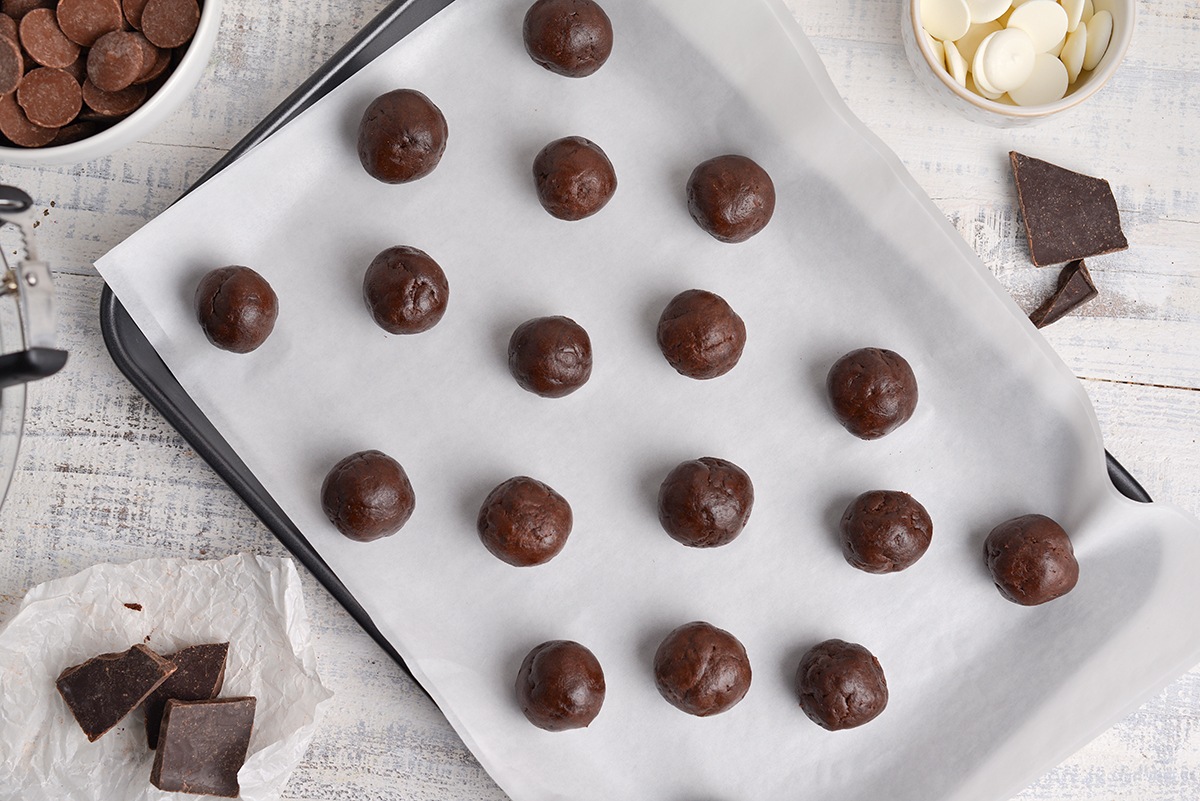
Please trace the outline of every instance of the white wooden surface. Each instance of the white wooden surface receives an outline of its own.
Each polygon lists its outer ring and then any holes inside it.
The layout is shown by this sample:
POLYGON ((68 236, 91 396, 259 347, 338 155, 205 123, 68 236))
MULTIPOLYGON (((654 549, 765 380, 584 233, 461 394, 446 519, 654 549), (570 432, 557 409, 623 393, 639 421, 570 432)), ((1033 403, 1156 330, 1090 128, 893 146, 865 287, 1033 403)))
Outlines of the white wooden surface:
MULTIPOLYGON (((1103 295, 1084 310, 1044 330, 1046 336, 1083 382, 1099 416, 1107 446, 1155 497, 1200 514, 1200 48, 1200 19, 1193 0, 1140 0, 1132 50, 1111 84, 1082 108, 1037 128, 1009 131, 978 127, 943 108, 915 84, 898 35, 902 0, 788 0, 850 108, 889 145, 1023 307, 1031 311, 1055 282, 1055 272, 1030 265, 1005 154, 1013 149, 1111 180, 1131 249, 1089 263, 1103 295)), ((90 263, 163 209, 383 6, 385 0, 288 0, 273 3, 227 0, 217 48, 200 86, 180 110, 148 138, 105 159, 76 166, 41 170, 0 165, 0 180, 26 188, 45 212, 38 231, 41 250, 56 272, 61 342, 72 354, 63 374, 32 386, 18 471, 0 518, 0 621, 7 618, 27 587, 98 563, 161 555, 213 557, 244 551, 284 555, 282 546, 117 371, 104 348, 97 318, 102 283, 90 263)), ((504 799, 434 707, 307 573, 306 596, 316 634, 322 675, 339 697, 304 762, 287 787, 286 799, 469 799, 504 799)), ((1189 801, 1200 796, 1200 666, 1020 794, 1021 801, 1189 801)))

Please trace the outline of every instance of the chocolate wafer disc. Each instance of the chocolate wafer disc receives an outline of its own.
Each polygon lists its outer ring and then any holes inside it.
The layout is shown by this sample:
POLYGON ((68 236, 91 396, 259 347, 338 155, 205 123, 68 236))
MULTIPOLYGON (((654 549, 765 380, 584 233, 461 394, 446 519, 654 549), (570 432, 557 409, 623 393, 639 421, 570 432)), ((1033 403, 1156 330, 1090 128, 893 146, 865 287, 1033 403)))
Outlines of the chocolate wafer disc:
POLYGON ((44 8, 53 9, 55 4, 54 0, 4 0, 0 5, 0 9, 5 14, 19 22, 28 12, 38 8, 44 8))
POLYGON ((53 68, 65 68, 74 63, 80 56, 80 46, 66 37, 59 26, 54 11, 47 9, 33 9, 20 21, 19 34, 21 43, 30 57, 40 65, 53 68))
POLYGON ((16 41, 0 35, 0 95, 7 95, 15 92, 21 81, 24 70, 24 59, 20 48, 16 41))
POLYGON ((135 109, 146 99, 147 89, 145 85, 133 85, 116 92, 106 92, 96 87, 90 80, 86 80, 82 87, 82 96, 84 101, 91 110, 101 117, 114 117, 130 113, 135 109))
POLYGON ((48 128, 32 124, 17 101, 15 93, 0 95, 0 131, 13 143, 22 147, 39 147, 47 144, 53 140, 57 134, 57 128, 48 128))
POLYGON ((140 36, 124 31, 114 31, 102 36, 89 51, 87 62, 87 76, 97 88, 107 92, 115 92, 130 86, 143 72, 146 53, 140 41, 140 36))
POLYGON ((124 14, 129 23, 137 30, 141 30, 142 25, 141 20, 143 11, 146 4, 147 0, 123 0, 122 5, 124 14))
POLYGON ((84 47, 90 47, 104 34, 123 29, 125 20, 119 0, 59 0, 57 11, 57 20, 64 34, 72 41, 84 47))
POLYGON ((14 41, 19 41, 18 24, 12 17, 4 13, 0 13, 0 35, 11 39, 14 41))
POLYGON ((18 102, 31 122, 42 127, 56 128, 64 126, 74 120, 82 106, 80 85, 67 73, 62 70, 40 67, 31 71, 24 76, 16 94, 18 102))
POLYGON ((172 48, 183 44, 191 39, 199 23, 200 11, 197 0, 147 0, 140 19, 142 33, 156 46, 164 48, 172 48))

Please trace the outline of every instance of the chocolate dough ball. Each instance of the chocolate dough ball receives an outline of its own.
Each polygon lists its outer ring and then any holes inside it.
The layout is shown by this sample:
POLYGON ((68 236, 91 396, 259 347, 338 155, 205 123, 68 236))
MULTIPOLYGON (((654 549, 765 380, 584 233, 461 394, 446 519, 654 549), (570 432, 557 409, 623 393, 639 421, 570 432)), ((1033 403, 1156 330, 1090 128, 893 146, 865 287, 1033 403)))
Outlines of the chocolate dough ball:
POLYGON ((872 440, 886 435, 910 419, 917 405, 918 393, 916 377, 907 361, 893 351, 876 348, 863 348, 848 353, 835 362, 828 375, 827 388, 836 418, 851 433, 864 440, 872 440))
POLYGON ((204 276, 196 290, 194 298, 196 316, 208 340, 219 348, 236 353, 247 353, 261 346, 273 330, 278 314, 278 299, 268 282, 254 270, 243 266, 228 266, 213 270, 204 276))
POLYGON ((391 334, 414 334, 428 330, 439 322, 445 311, 449 295, 448 281, 440 266, 423 251, 409 246, 397 246, 386 249, 376 256, 365 273, 363 285, 364 299, 376 323, 391 334))
POLYGON ((415 90, 399 89, 380 95, 366 109, 359 125, 357 145, 359 159, 367 173, 378 180, 390 184, 406 183, 426 176, 438 165, 446 145, 448 131, 444 114, 423 94, 415 90))
POLYGON ((838 639, 829 639, 811 648, 801 659, 796 676, 796 689, 800 699, 800 706, 810 719, 827 730, 836 731, 860 726, 874 719, 885 709, 888 699, 888 691, 883 671, 877 659, 863 646, 838 639))
POLYGON ((1031 514, 1009 520, 994 528, 985 539, 985 554, 988 568, 1001 595, 1012 602, 1027 606, 1038 605, 1058 598, 1075 588, 1079 575, 1079 567, 1068 535, 1058 523, 1043 515, 1031 514))
POLYGON ((510 372, 521 387, 542 397, 557 398, 570 394, 587 382, 592 370, 592 352, 590 340, 585 330, 572 319, 562 316, 552 316, 531 319, 517 327, 510 338, 508 356, 510 372))
POLYGON ((585 77, 597 71, 609 57, 613 43, 613 31, 611 22, 601 7, 591 0, 538 0, 528 10, 523 21, 523 38, 526 51, 535 62, 550 71, 568 77, 585 77))
POLYGON ((514 566, 527 566, 543 564, 559 553, 565 545, 572 528, 572 511, 566 499, 544 483, 525 476, 517 476, 503 482, 492 490, 484 501, 477 518, 477 530, 483 544, 496 557, 514 566))
POLYGON ((705 457, 681 463, 670 472, 661 484, 658 496, 658 515, 660 523, 671 537, 684 545, 705 548, 722 546, 734 540, 741 532, 749 519, 754 499, 753 486, 747 473, 735 464, 719 458, 705 457))
POLYGON ((549 143, 534 157, 533 172, 538 198, 542 206, 554 217, 569 221, 576 221, 593 215, 606 205, 616 191, 617 180, 613 166, 603 151, 594 143, 582 137, 568 136, 549 143))
POLYGON ((654 658, 654 670, 656 685, 661 695, 671 704, 684 712, 702 717, 718 714, 731 708, 743 698, 750 687, 752 675, 750 663, 743 645, 730 633, 705 622, 697 621, 680 626, 667 635, 658 648, 654 658))
POLYGON ((765 170, 749 158, 738 155, 723 155, 704 162, 695 168, 687 182, 687 201, 691 216, 702 229, 720 241, 728 243, 742 242, 761 231, 771 219, 775 205, 775 190, 772 182, 765 170))
POLYGON ((560 731, 586 727, 599 715, 606 693, 604 676, 599 662, 590 650, 577 642, 566 640, 554 640, 543 643, 531 650, 521 665, 516 683, 517 698, 523 713, 529 721, 539 728, 549 731, 560 731))
POLYGON ((393 535, 408 521, 415 507, 415 496, 410 482, 402 466, 389 456, 377 450, 366 450, 351 455, 338 462, 328 473, 321 488, 321 503, 325 515, 342 534, 353 540, 365 542, 393 535))
POLYGON ((657 328, 657 342, 668 363, 682 375, 697 379, 711 379, 729 372, 738 362, 745 346, 746 334, 745 324, 724 299, 713 293, 693 288, 676 295, 668 304, 660 317, 657 328))
POLYGON ((924 507, 909 495, 903 492, 878 490, 863 493, 850 503, 840 520, 840 537, 843 553, 848 563, 866 572, 880 574, 900 571, 914 564, 928 549, 932 535, 932 521, 924 507))

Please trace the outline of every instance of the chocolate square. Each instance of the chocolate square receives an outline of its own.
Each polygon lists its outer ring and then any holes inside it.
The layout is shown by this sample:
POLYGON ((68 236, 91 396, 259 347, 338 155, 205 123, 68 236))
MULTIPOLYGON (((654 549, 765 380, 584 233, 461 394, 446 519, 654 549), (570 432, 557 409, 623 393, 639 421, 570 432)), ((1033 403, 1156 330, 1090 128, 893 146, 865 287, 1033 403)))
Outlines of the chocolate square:
POLYGON ((256 701, 253 696, 195 701, 168 700, 165 706, 161 730, 150 779, 153 785, 161 790, 232 798, 239 796, 238 771, 244 763, 252 730, 256 701))
POLYGON ((1020 205, 1025 223, 1031 258, 1036 266, 1048 266, 1127 249, 1128 243, 1121 229, 1117 205, 1109 184, 1106 180, 1083 175, 1013 151, 1010 157, 1020 205))
POLYGON ((1051 297, 1029 316, 1036 328, 1041 328, 1054 322, 1095 297, 1099 294, 1086 267, 1083 259, 1068 263, 1060 273, 1056 290, 1051 297))
POLYGON ((102 654, 63 671, 56 681, 56 686, 77 721, 90 741, 94 741, 118 723, 176 670, 175 666, 142 644, 131 646, 128 651, 102 654))
POLYGON ((190 646, 164 656, 178 668, 171 676, 145 699, 144 708, 148 746, 153 750, 157 745, 162 716, 167 700, 209 700, 220 694, 225 674, 229 642, 190 646))

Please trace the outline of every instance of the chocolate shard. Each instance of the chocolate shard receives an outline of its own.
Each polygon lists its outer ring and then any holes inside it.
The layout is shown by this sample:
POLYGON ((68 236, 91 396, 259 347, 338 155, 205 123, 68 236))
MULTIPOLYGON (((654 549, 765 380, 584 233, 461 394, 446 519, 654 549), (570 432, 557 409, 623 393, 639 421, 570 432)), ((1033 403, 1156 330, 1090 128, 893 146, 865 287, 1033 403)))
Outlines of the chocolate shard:
POLYGON ((138 644, 123 652, 102 654, 63 671, 56 681, 57 688, 77 721, 90 741, 94 741, 118 723, 176 670, 175 666, 144 645, 138 644))
POLYGON ((168 700, 164 710, 161 731, 150 778, 153 786, 166 791, 234 798, 241 792, 236 775, 245 760, 253 725, 256 701, 253 696, 195 701, 168 700))
POLYGON ((174 699, 191 701, 212 699, 219 695, 223 685, 229 642, 191 646, 164 656, 178 668, 170 677, 147 697, 144 702, 145 722, 148 746, 153 750, 157 745, 162 717, 167 700, 174 699))
POLYGON ((1088 302, 1099 294, 1086 267, 1085 261, 1081 259, 1067 264, 1060 273, 1056 290, 1037 310, 1030 314, 1030 319, 1037 328, 1042 328, 1056 321, 1078 307, 1088 302))
POLYGON ((1025 223, 1031 258, 1036 266, 1047 266, 1127 249, 1128 243, 1121 229, 1118 210, 1110 185, 1106 180, 1083 175, 1035 158, 1012 151, 1010 157, 1020 205, 1025 223))

